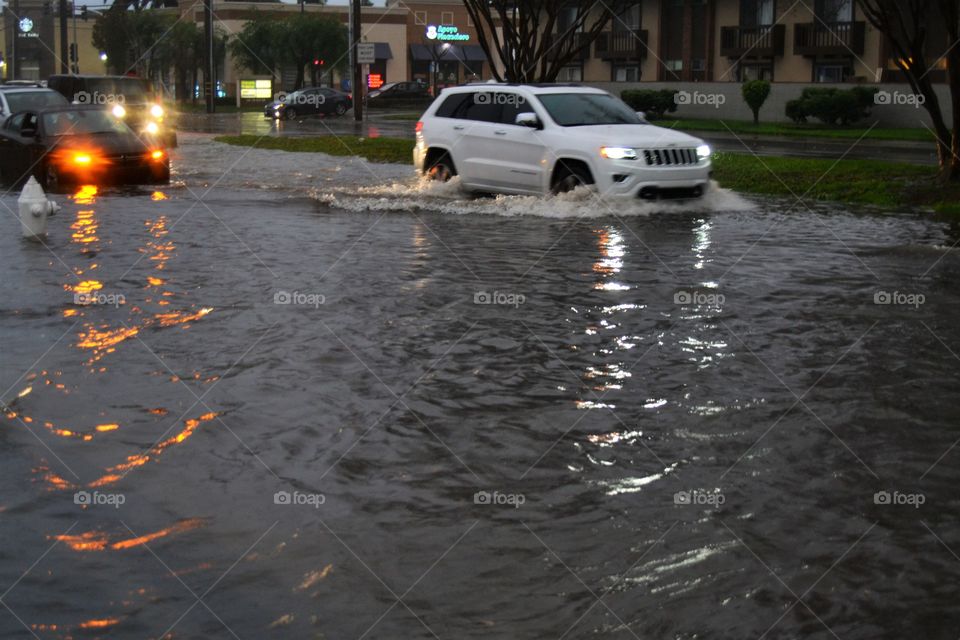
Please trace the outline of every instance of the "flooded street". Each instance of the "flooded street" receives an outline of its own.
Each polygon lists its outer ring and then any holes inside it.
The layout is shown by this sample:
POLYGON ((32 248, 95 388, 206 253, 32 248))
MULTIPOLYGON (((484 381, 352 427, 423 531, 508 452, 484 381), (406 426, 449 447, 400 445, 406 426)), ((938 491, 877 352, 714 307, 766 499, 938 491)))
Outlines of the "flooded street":
POLYGON ((158 190, 85 190, 63 197, 45 246, 20 239, 15 192, 1 197, 0 389, 6 407, 0 438, 0 637, 14 639, 183 639, 746 638, 957 638, 956 584, 960 581, 960 407, 960 260, 955 249, 960 229, 930 216, 857 211, 714 192, 697 205, 633 204, 611 208, 583 192, 556 198, 467 198, 452 185, 422 186, 410 167, 226 146, 187 132, 173 158, 174 184, 158 190))

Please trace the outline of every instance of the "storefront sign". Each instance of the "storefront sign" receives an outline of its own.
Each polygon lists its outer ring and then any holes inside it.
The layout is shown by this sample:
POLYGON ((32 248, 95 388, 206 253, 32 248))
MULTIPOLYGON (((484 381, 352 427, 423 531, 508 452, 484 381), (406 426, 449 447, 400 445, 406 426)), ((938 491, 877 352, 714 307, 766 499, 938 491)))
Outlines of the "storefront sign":
POLYGON ((470 41, 470 34, 460 33, 458 27, 449 25, 428 25, 426 32, 426 37, 431 40, 446 41, 470 41))
POLYGON ((240 99, 272 99, 272 81, 269 79, 257 79, 255 80, 240 80, 240 99))
POLYGON ((28 17, 24 17, 19 21, 18 25, 20 33, 17 35, 22 38, 35 38, 39 37, 39 34, 33 31, 35 25, 34 24, 33 20, 28 17))
POLYGON ((382 74, 374 73, 368 74, 368 82, 367 80, 368 88, 375 90, 383 86, 384 82, 382 74))

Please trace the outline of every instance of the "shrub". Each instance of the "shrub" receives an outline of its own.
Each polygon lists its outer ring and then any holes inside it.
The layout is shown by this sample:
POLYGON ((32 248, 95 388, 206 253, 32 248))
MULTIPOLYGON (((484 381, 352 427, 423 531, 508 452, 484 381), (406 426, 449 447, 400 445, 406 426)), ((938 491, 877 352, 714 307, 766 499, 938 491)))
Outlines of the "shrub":
POLYGON ((745 83, 742 87, 742 94, 744 100, 753 112, 754 120, 755 125, 759 124, 759 113, 761 108, 769 96, 771 91, 771 87, 770 82, 763 80, 754 80, 745 83))
POLYGON ((621 94, 621 99, 629 106, 636 111, 644 111, 650 119, 661 118, 666 112, 674 113, 677 108, 676 97, 678 90, 624 90, 621 94))
POLYGON ((813 117, 828 125, 849 125, 869 117, 878 89, 870 87, 855 87, 849 90, 842 90, 834 88, 811 88, 804 89, 799 99, 789 101, 786 106, 786 116, 797 123, 805 123, 809 117, 813 117))

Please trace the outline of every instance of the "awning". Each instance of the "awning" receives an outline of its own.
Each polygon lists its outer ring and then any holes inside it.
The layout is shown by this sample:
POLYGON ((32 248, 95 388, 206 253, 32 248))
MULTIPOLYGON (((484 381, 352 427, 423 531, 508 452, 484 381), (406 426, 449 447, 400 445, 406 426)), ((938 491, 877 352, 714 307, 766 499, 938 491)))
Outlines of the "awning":
POLYGON ((375 59, 380 60, 388 60, 393 58, 391 49, 389 43, 384 43, 378 42, 374 43, 375 49, 375 59))
POLYGON ((480 62, 485 61, 486 57, 481 47, 476 45, 450 45, 443 49, 444 45, 434 45, 410 44, 410 57, 415 61, 433 61, 437 55, 441 61, 480 62))

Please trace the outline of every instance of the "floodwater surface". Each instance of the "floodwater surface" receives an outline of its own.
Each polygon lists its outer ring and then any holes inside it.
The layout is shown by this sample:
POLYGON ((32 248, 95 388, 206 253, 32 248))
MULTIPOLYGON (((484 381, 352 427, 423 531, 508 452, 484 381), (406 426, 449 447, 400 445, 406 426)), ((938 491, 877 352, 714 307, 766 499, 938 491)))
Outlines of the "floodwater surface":
POLYGON ((468 198, 453 185, 421 185, 409 167, 224 146, 187 133, 175 157, 175 184, 158 190, 81 190, 63 197, 45 245, 21 240, 14 193, 1 198, 0 388, 6 406, 0 440, 0 638, 191 638, 461 639, 466 638, 957 638, 960 537, 958 522, 960 295, 956 227, 921 214, 857 211, 715 191, 696 205, 612 205, 580 192, 557 198, 468 198))

